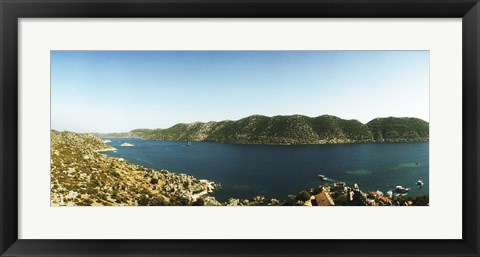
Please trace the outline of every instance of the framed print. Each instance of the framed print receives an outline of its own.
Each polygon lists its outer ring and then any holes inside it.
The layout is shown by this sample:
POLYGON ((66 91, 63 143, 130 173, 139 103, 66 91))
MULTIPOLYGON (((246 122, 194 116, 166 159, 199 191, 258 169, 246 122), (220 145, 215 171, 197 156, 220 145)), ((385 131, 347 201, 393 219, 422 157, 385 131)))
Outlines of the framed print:
POLYGON ((429 188, 428 59, 429 51, 355 51, 271 50, 93 51, 72 51, 56 50, 51 52, 51 206, 429 206, 429 188), (82 133, 78 133, 79 129, 98 131, 96 141, 82 133), (135 109, 144 115, 146 120, 132 119, 130 112, 135 109), (129 126, 144 123, 140 127, 166 128, 124 130, 129 126), (163 117, 150 126, 144 122, 156 116, 163 117), (357 75, 360 70, 370 79, 365 80, 357 75), (343 81, 332 73, 351 78, 343 81), (331 114, 348 115, 349 120, 331 114), (315 117, 320 110, 329 113, 315 117), (311 97, 304 96, 302 92, 310 92, 311 97), (92 90, 98 97, 92 100, 92 90), (378 70, 389 65, 392 69, 378 70), (198 73, 198 65, 205 69, 198 73), (141 167, 129 165, 137 162, 141 167), (371 102, 366 107, 361 102, 371 102), (130 179, 140 175, 139 180, 130 179))
POLYGON ((478 1, 302 1, 258 1, 248 2, 224 1, 45 1, 1 1, 2 38, 1 130, 1 208, 0 251, 2 256, 193 255, 241 255, 356 256, 375 255, 418 256, 429 255, 478 256, 478 119, 479 8, 478 1))

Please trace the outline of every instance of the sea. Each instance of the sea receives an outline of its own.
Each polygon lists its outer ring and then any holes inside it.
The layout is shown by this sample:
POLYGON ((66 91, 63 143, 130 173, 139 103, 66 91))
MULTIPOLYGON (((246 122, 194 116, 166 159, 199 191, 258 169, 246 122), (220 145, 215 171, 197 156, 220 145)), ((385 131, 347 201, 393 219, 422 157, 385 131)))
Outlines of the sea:
POLYGON ((231 198, 251 198, 259 195, 282 200, 290 194, 296 195, 300 190, 308 190, 326 183, 343 182, 350 186, 357 184, 362 191, 380 191, 385 193, 399 185, 410 189, 408 196, 429 194, 429 142, 403 143, 363 143, 316 145, 255 145, 200 142, 147 140, 132 138, 102 138, 110 140, 109 145, 118 149, 116 152, 103 152, 109 156, 122 158, 126 161, 159 170, 164 169, 171 172, 188 174, 200 179, 207 179, 221 185, 213 194, 219 201, 225 201, 231 198), (121 147, 122 143, 131 143, 133 147, 121 147), (420 180, 425 184, 421 188, 415 184, 420 180), (324 175, 327 180, 320 179, 318 175, 324 175))

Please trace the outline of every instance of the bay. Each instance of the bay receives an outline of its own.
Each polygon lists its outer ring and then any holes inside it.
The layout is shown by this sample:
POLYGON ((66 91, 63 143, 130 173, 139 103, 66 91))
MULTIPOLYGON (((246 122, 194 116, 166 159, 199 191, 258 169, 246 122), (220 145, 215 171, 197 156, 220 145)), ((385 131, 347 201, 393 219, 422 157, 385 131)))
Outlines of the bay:
POLYGON ((288 194, 296 194, 302 190, 307 190, 325 183, 344 182, 351 186, 356 182, 363 191, 383 191, 394 190, 395 186, 400 185, 411 189, 409 195, 428 194, 429 186, 429 142, 407 143, 366 143, 319 145, 255 145, 227 144, 203 142, 192 142, 190 146, 186 141, 147 140, 132 138, 103 138, 110 140, 109 145, 117 148, 117 152, 104 152, 109 156, 123 158, 129 162, 156 169, 165 169, 171 172, 190 174, 199 179, 207 179, 221 184, 221 188, 215 191, 213 195, 220 201, 225 201, 231 198, 251 198, 258 195, 262 195, 268 198, 285 199, 288 194), (420 189, 414 184, 420 179, 426 184, 420 189), (328 181, 318 180, 318 174, 326 175, 328 181), (122 143, 131 143, 133 147, 122 147, 122 143))

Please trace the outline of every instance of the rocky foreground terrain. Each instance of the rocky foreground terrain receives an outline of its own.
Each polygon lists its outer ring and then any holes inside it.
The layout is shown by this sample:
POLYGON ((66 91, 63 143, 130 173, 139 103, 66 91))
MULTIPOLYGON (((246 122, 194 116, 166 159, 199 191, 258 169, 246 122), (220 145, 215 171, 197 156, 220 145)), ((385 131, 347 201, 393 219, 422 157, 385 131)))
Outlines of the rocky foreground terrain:
POLYGON ((218 202, 215 198, 209 195, 218 186, 214 183, 206 180, 199 180, 190 175, 173 173, 165 170, 156 170, 125 162, 122 158, 116 158, 105 155, 99 152, 115 150, 94 135, 69 132, 60 132, 51 130, 51 206, 60 206, 173 206, 283 206, 325 206, 352 205, 375 206, 397 206, 428 205, 428 195, 411 197, 403 196, 387 197, 377 192, 362 192, 356 184, 353 188, 342 183, 326 184, 300 192, 296 195, 287 195, 285 200, 269 199, 259 195, 249 199, 239 199, 231 198, 223 203, 218 202))
POLYGON ((217 200, 207 195, 215 189, 215 183, 205 180, 199 180, 189 175, 172 173, 165 170, 158 171, 126 162, 121 159, 110 157, 100 153, 99 151, 114 150, 97 137, 89 134, 80 134, 69 132, 59 132, 51 130, 51 206, 112 206, 119 205, 134 206, 139 205, 143 206, 152 205, 196 205, 199 201, 203 205, 221 205, 217 200))

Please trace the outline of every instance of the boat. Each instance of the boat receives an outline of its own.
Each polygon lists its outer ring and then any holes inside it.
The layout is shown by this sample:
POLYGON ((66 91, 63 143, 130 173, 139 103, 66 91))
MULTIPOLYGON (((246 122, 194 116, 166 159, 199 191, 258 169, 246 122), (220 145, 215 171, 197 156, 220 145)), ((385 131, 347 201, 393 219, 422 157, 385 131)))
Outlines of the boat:
POLYGON ((327 177, 325 175, 319 174, 316 176, 321 180, 327 180, 327 177))
POLYGON ((391 197, 393 196, 393 192, 390 190, 385 193, 389 196, 388 197, 392 198, 391 197))
POLYGON ((188 140, 187 142, 187 146, 191 146, 191 140, 188 140))
POLYGON ((419 180, 418 180, 416 184, 419 188, 423 187, 424 183, 423 181, 419 180))
POLYGON ((119 146, 126 147, 131 147, 135 145, 125 142, 119 146))
POLYGON ((407 192, 411 189, 409 188, 405 188, 402 186, 396 186, 395 191, 397 193, 402 193, 400 194, 409 193, 407 192))

